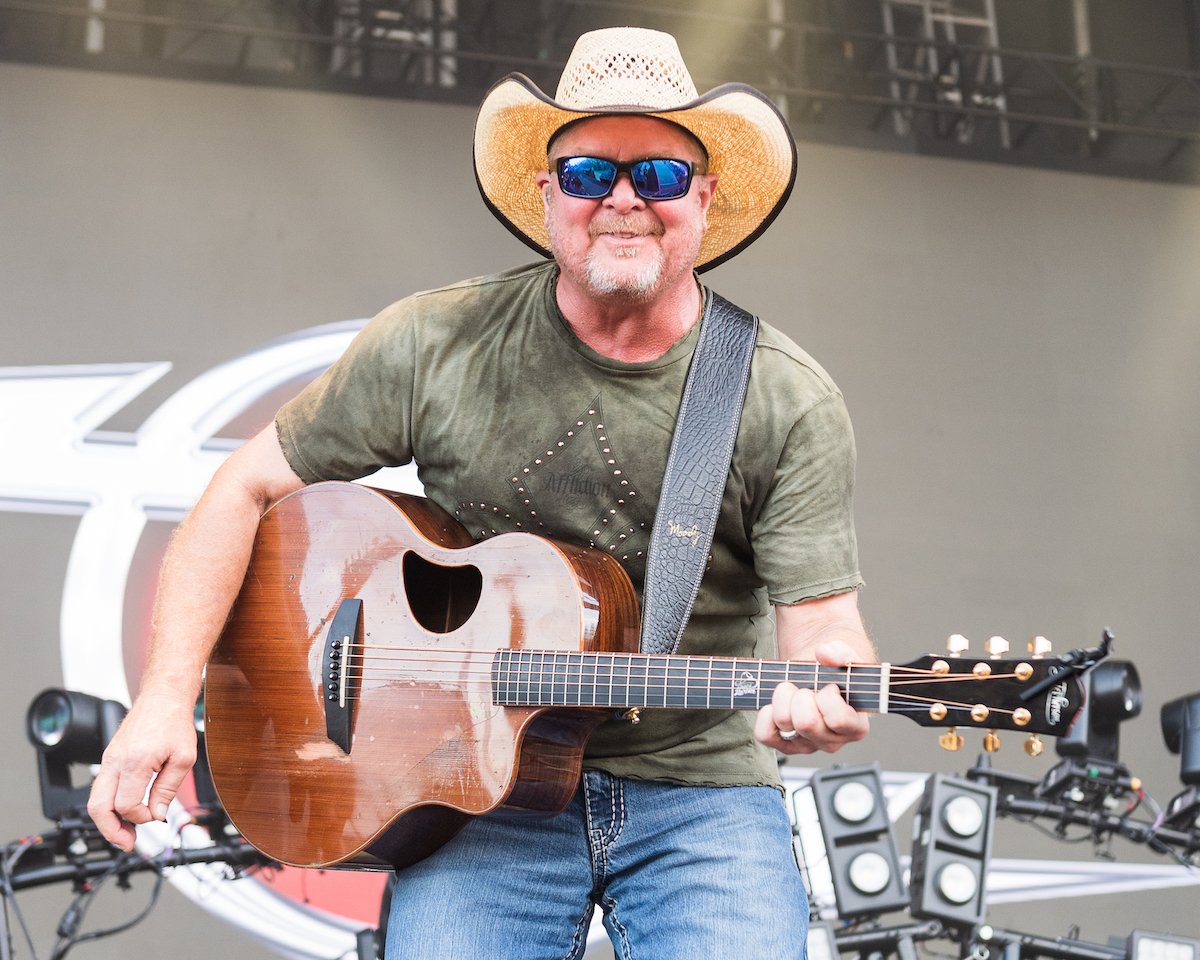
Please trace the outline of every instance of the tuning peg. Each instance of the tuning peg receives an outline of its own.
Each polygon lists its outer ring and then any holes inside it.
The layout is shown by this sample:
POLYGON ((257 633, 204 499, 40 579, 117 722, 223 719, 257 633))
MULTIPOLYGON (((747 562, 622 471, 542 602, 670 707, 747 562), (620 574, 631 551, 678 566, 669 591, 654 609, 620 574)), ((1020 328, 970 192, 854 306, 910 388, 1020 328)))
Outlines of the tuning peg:
POLYGON ((962 736, 957 733, 956 727, 949 727, 939 738, 939 745, 945 750, 952 752, 956 752, 962 748, 964 743, 962 736))
POLYGON ((1025 752, 1031 757, 1039 757, 1044 750, 1044 743, 1037 734, 1030 734, 1026 740, 1024 746, 1025 752))
POLYGON ((986 733, 983 739, 983 749, 988 753, 994 753, 1000 751, 1001 743, 997 730, 993 729, 989 729, 986 733))
POLYGON ((948 652, 954 656, 962 655, 969 647, 969 642, 966 637, 960 634, 954 634, 949 637, 946 644, 948 652))
POLYGON ((1034 659, 1041 659, 1050 653, 1052 648, 1049 640, 1042 636, 1036 636, 1028 643, 1028 650, 1034 659))
POLYGON ((1007 640, 999 636, 993 636, 986 642, 985 647, 989 655, 994 659, 1000 658, 1009 651, 1010 646, 1007 640))

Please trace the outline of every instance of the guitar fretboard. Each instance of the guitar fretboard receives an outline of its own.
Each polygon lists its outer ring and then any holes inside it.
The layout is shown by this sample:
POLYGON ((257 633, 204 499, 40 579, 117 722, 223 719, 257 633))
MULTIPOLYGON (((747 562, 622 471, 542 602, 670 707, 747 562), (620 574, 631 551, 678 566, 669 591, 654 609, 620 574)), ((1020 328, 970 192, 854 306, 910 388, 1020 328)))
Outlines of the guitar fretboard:
POLYGON ((836 683, 852 706, 862 711, 887 712, 887 664, 853 665, 849 667, 826 667, 815 663, 733 658, 498 649, 492 663, 493 701, 502 706, 571 706, 620 708, 649 707, 692 709, 756 709, 770 702, 775 685, 785 681, 814 689, 836 683))

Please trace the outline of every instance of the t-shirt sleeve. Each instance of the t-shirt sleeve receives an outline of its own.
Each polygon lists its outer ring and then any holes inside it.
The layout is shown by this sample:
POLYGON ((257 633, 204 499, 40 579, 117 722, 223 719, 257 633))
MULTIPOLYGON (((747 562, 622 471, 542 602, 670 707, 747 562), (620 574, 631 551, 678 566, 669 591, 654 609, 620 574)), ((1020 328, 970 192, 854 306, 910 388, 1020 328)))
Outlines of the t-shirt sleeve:
POLYGON ((323 480, 353 480, 369 475, 381 467, 407 464, 412 458, 412 399, 416 350, 412 300, 396 303, 371 320, 334 364, 278 411, 275 422, 281 448, 292 469, 307 483, 323 480))
POLYGON ((751 529, 756 571, 766 585, 771 603, 790 604, 853 590, 861 586, 853 517, 853 494, 856 453, 851 422, 842 397, 835 389, 818 401, 797 420, 789 432, 776 467, 769 495, 751 529))

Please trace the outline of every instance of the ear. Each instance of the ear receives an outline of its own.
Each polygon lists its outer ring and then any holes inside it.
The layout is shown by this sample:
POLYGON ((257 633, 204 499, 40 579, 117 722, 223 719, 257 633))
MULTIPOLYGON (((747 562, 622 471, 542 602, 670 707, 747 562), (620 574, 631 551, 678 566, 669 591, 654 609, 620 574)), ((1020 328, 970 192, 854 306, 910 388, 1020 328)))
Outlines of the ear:
POLYGON ((701 211, 707 215, 708 210, 716 191, 717 185, 717 177, 712 174, 705 174, 696 178, 696 195, 701 211))

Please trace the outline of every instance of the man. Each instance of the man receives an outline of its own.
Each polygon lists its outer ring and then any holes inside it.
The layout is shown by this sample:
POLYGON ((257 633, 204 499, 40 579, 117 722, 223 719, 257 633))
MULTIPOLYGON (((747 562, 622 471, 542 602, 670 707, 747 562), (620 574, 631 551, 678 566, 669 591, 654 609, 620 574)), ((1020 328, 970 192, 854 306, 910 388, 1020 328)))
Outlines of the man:
MULTIPOLYGON (((554 260, 410 297, 379 314, 332 369, 281 410, 274 424, 230 457, 181 528, 165 562, 150 655, 138 700, 105 754, 88 809, 109 840, 129 849, 137 824, 161 817, 195 757, 192 711, 202 669, 241 583, 259 517, 269 505, 309 481, 362 477, 382 465, 417 460, 426 492, 479 538, 517 529, 587 544, 617 557, 641 589, 648 540, 683 381, 710 296, 695 275, 750 244, 778 213, 795 179, 795 148, 783 119, 757 90, 730 84, 698 97, 671 36, 622 27, 580 37, 553 101, 518 74, 497 83, 482 105, 475 138, 476 173, 485 202, 508 228, 554 260)), ((397 877, 387 957, 577 957, 596 903, 621 957, 801 957, 808 911, 778 784, 774 755, 832 751, 867 734, 867 723, 832 686, 815 691, 782 684, 755 718, 733 711, 647 711, 638 725, 613 718, 589 741, 581 789, 563 814, 540 819, 501 811, 476 818, 453 840, 397 877)), ((858 568, 850 510, 854 449, 841 395, 819 365, 765 323, 760 329, 737 443, 704 581, 680 653, 749 656, 769 636, 771 605, 780 656, 838 665, 875 659, 857 608, 858 568)))

